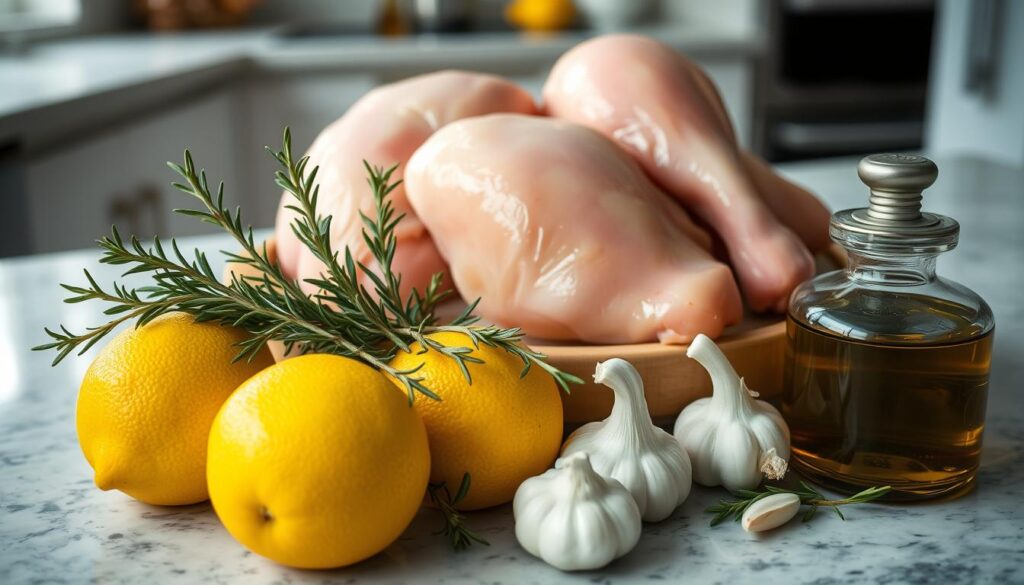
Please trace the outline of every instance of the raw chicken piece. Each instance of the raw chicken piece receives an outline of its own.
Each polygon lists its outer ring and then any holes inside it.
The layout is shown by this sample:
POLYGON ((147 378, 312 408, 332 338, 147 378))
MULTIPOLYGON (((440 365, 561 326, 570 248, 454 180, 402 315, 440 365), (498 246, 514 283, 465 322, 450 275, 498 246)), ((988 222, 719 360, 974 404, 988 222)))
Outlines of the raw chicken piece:
POLYGON ((713 336, 741 318, 741 299, 729 268, 710 257, 708 234, 692 223, 682 208, 651 183, 636 162, 611 141, 589 128, 550 118, 498 114, 454 122, 431 137, 411 158, 406 174, 409 202, 433 235, 461 295, 468 299, 482 297, 478 313, 499 324, 520 326, 530 336, 603 343, 666 342, 689 342, 698 332, 713 336))
MULTIPOLYGON (((331 236, 335 249, 342 253, 347 245, 356 259, 372 270, 378 269, 363 241, 360 211, 372 216, 374 203, 362 160, 378 166, 400 165, 393 178, 401 178, 404 165, 415 150, 436 130, 457 119, 495 112, 537 113, 532 96, 516 85, 497 77, 469 72, 445 71, 420 76, 378 88, 365 95, 338 120, 322 131, 309 150, 310 167, 320 166, 317 181, 320 187, 318 213, 333 216, 331 236)), ((390 197, 398 213, 408 214, 396 227, 398 245, 392 268, 402 276, 403 293, 414 287, 423 290, 434 273, 445 269, 445 265, 428 233, 409 207, 403 186, 399 186, 390 197)), ((301 279, 317 277, 324 267, 299 241, 289 227, 295 212, 284 208, 295 201, 287 192, 282 198, 277 217, 276 233, 279 261, 286 275, 301 279)), ((312 292, 315 287, 302 282, 304 289, 312 292)))
POLYGON ((817 250, 827 245, 828 210, 810 194, 774 174, 765 164, 738 149, 726 111, 710 79, 694 64, 664 44, 638 36, 612 35, 582 43, 559 58, 543 90, 546 110, 552 115, 589 126, 615 140, 640 162, 651 177, 721 235, 750 305, 757 310, 783 310, 793 287, 813 275, 814 266, 808 247, 817 250))

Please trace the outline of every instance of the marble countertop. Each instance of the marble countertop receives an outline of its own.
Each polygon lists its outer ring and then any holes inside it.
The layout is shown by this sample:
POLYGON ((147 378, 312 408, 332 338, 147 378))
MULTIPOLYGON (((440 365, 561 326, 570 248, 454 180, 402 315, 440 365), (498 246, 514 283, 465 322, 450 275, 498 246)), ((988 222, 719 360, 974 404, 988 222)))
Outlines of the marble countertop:
MULTIPOLYGON (((147 507, 118 492, 102 492, 92 485, 91 472, 76 444, 73 416, 75 393, 91 355, 49 368, 50 355, 30 352, 27 348, 44 340, 41 328, 63 323, 76 330, 100 322, 99 306, 62 304, 58 281, 80 281, 82 267, 89 267, 104 282, 116 277, 116 271, 95 267, 96 253, 89 251, 0 261, 0 583, 280 583, 333 582, 486 583, 641 582, 744 583, 997 583, 1024 582, 1024 510, 1019 500, 1024 477, 1024 287, 1024 172, 984 162, 939 159, 939 183, 925 194, 926 208, 956 217, 962 224, 961 247, 940 259, 940 273, 969 285, 989 300, 998 320, 983 461, 975 491, 957 500, 913 505, 869 505, 850 508, 845 523, 828 513, 757 538, 730 524, 710 528, 703 509, 726 494, 721 490, 696 487, 685 504, 664 522, 645 526, 639 545, 631 554, 600 571, 569 575, 551 568, 517 547, 509 506, 471 515, 471 522, 492 544, 456 554, 437 536, 438 518, 424 510, 402 538, 378 556, 355 566, 334 571, 304 572, 285 568, 247 552, 226 533, 207 504, 173 508, 147 507)), ((834 207, 860 206, 867 194, 856 178, 854 160, 789 165, 785 172, 819 192, 834 207)), ((224 242, 218 238, 186 241, 212 251, 224 242)))
MULTIPOLYGON (((367 34, 303 38, 282 36, 277 29, 245 29, 232 32, 195 32, 171 34, 126 34, 81 38, 32 45, 26 53, 0 56, 0 142, 15 137, 28 148, 60 138, 83 117, 96 117, 100 111, 124 111, 129 106, 138 107, 139 102, 172 100, 254 68, 261 71, 381 71, 393 68, 424 71, 443 67, 492 68, 504 66, 538 66, 550 64, 561 54, 596 31, 577 31, 539 35, 510 32, 459 34, 426 34, 397 38, 384 38, 367 34)), ((757 31, 685 22, 636 28, 634 32, 651 36, 695 57, 754 55, 764 43, 757 31)))

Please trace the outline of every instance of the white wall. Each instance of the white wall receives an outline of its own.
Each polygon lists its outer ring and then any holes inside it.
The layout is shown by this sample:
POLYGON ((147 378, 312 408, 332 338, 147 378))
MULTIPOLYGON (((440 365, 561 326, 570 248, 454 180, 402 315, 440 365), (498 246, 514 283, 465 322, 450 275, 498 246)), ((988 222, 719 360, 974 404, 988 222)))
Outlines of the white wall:
POLYGON ((661 0, 661 12, 663 20, 669 22, 706 23, 743 30, 753 30, 764 25, 765 17, 764 13, 767 8, 767 3, 756 0, 661 0))
POLYGON ((253 22, 281 23, 286 22, 328 22, 332 23, 369 26, 376 21, 381 4, 378 0, 263 0, 253 8, 252 17, 253 22))
POLYGON ((930 152, 975 155, 999 160, 1018 166, 1024 166, 1024 0, 1003 0, 1001 20, 1002 29, 998 55, 998 74, 990 95, 971 93, 965 87, 966 64, 970 16, 974 3, 963 0, 943 0, 939 5, 936 41, 931 78, 925 145, 930 152))
POLYGON ((131 3, 123 0, 80 0, 82 8, 81 13, 81 19, 78 25, 78 32, 89 34, 94 33, 102 33, 121 30, 133 24, 134 14, 134 8, 131 3))

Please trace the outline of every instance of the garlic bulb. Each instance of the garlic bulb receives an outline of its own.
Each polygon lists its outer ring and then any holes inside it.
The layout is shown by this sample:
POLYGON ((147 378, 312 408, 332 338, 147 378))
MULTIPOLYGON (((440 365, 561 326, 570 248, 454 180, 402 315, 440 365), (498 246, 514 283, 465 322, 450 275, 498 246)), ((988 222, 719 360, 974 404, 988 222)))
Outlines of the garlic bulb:
POLYGON ((634 367, 625 360, 614 358, 597 365, 593 380, 611 387, 615 396, 612 412, 605 420, 584 425, 570 436, 563 447, 562 456, 583 452, 588 454, 594 470, 603 477, 615 479, 622 483, 634 497, 644 520, 654 522, 667 518, 688 496, 691 488, 691 463, 686 453, 671 435, 652 424, 644 395, 642 379, 634 367))
POLYGON ((790 435, 788 427, 779 412, 768 403, 754 399, 755 393, 751 392, 716 345, 706 335, 698 335, 689 346, 687 355, 700 363, 710 374, 713 386, 713 396, 694 401, 680 413, 674 428, 675 437, 686 450, 694 465, 693 473, 694 481, 705 486, 722 485, 731 491, 756 488, 761 482, 762 474, 772 479, 779 479, 785 475, 790 449, 790 435))
POLYGON ((742 528, 747 532, 754 533, 767 531, 778 527, 790 521, 799 511, 801 504, 800 496, 793 493, 777 493, 765 497, 750 504, 742 514, 741 521, 742 528))
POLYGON ((513 503, 516 537, 524 549, 555 567, 565 571, 596 569, 629 552, 637 545, 641 531, 640 512, 631 494, 619 482, 599 476, 593 469, 586 454, 579 453, 556 461, 555 468, 523 482, 516 492, 513 503))

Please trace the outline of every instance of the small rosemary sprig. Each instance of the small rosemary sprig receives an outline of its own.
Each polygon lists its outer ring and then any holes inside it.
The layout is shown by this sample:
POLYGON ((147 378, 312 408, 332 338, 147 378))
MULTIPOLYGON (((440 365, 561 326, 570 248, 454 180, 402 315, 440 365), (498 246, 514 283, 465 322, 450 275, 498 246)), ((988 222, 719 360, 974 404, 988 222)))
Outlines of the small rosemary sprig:
POLYGON ((815 514, 819 507, 830 507, 841 519, 846 520, 839 507, 844 505, 865 503, 876 499, 891 491, 891 486, 872 487, 846 498, 831 500, 805 482, 800 481, 801 489, 797 490, 791 490, 773 486, 765 486, 762 491, 738 490, 735 494, 741 498, 737 500, 723 500, 716 504, 707 508, 704 512, 715 515, 709 525, 715 526, 731 518, 738 522, 747 508, 754 503, 770 495, 784 493, 793 493, 799 497, 802 505, 808 506, 802 517, 803 522, 809 521, 815 514))
POLYGON ((465 523, 465 517, 454 507, 465 498, 469 491, 471 480, 470 473, 464 473, 458 490, 454 498, 444 482, 428 484, 428 494, 431 501, 438 509, 444 518, 445 524, 441 529, 433 534, 446 536, 456 551, 464 550, 470 547, 474 542, 489 546, 489 542, 470 529, 465 523))
POLYGON ((196 249, 192 259, 186 257, 172 238, 169 252, 158 238, 147 248, 134 236, 126 243, 116 229, 98 243, 103 252, 100 263, 130 266, 124 275, 148 273, 154 283, 136 290, 116 282, 108 292, 85 270, 86 286, 61 284, 73 295, 65 300, 70 303, 97 300, 111 304, 104 313, 114 318, 107 323, 76 334, 61 326, 57 331, 45 329, 53 341, 33 349, 58 351, 53 363, 57 364, 73 351, 82 354, 122 323, 135 319, 137 327, 168 311, 183 311, 194 315, 198 321, 213 321, 246 329, 251 336, 241 344, 237 359, 251 358, 268 340, 281 340, 289 350, 296 345, 303 352, 333 353, 356 359, 387 373, 403 385, 411 401, 416 392, 437 400, 416 370, 397 370, 387 364, 399 350, 408 351, 415 341, 426 351, 436 351, 457 363, 468 382, 472 382, 467 364, 482 361, 470 355, 473 348, 445 346, 426 337, 432 333, 448 330, 465 334, 474 348, 482 344, 503 349, 522 361, 524 376, 534 364, 548 372, 563 390, 582 380, 545 363, 545 356, 524 346, 519 328, 476 327, 475 301, 448 324, 438 325, 433 309, 450 293, 441 289, 443 274, 436 274, 423 293, 413 290, 404 300, 400 292, 401 278, 391 270, 397 243, 395 228, 403 216, 396 213, 388 196, 400 183, 391 179, 395 167, 386 170, 365 164, 375 203, 375 217, 362 216, 364 240, 381 270, 378 274, 355 260, 347 247, 341 260, 330 240, 331 216, 317 215, 316 167, 307 172, 308 157, 293 159, 290 132, 285 129, 282 151, 270 151, 282 167, 274 179, 296 199, 289 208, 297 213, 291 227, 300 241, 328 268, 323 275, 305 280, 319 289, 319 294, 309 296, 268 258, 266 247, 255 243, 252 227, 243 227, 240 210, 225 207, 223 182, 213 194, 204 171, 197 169, 188 150, 183 165, 169 164, 185 181, 173 186, 201 202, 201 208, 175 210, 222 228, 243 248, 240 253, 222 252, 228 260, 258 267, 262 277, 232 277, 230 284, 221 283, 205 255, 196 249), (372 295, 359 281, 360 271, 372 281, 376 295, 372 295))

